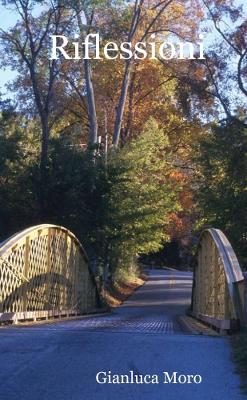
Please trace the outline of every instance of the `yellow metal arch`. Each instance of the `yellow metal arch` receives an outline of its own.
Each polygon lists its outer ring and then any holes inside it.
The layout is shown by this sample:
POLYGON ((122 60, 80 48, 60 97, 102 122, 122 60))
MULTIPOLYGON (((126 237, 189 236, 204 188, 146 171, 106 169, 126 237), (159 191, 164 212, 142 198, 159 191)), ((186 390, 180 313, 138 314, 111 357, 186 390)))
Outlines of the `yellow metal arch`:
POLYGON ((57 225, 44 224, 34 226, 14 235, 0 244, 0 320, 9 320, 30 319, 90 312, 100 307, 100 302, 97 287, 93 276, 90 271, 86 254, 79 240, 66 228, 57 225))
POLYGON ((243 300, 241 290, 241 283, 245 280, 235 253, 230 243, 221 230, 217 229, 207 229, 202 234, 199 241, 197 257, 198 261, 194 273, 194 278, 192 296, 192 314, 197 318, 209 323, 214 326, 222 330, 227 330, 234 326, 238 321, 242 321, 243 317, 243 300))

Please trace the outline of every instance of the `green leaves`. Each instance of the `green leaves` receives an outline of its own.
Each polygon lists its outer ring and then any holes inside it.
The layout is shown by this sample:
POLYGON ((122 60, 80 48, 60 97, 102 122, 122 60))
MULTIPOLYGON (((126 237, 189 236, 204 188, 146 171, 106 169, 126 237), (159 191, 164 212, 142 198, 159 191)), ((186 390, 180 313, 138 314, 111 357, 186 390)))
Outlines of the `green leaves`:
POLYGON ((107 232, 108 236, 111 240, 112 253, 123 259, 127 255, 136 255, 140 253, 146 253, 159 250, 163 240, 168 239, 165 233, 165 229, 170 213, 176 210, 177 206, 175 199, 175 194, 173 190, 166 179, 170 170, 168 162, 169 156, 166 151, 168 140, 164 133, 158 126, 154 119, 150 119, 146 124, 142 134, 123 148, 112 153, 110 159, 108 172, 111 183, 111 190, 108 196, 107 225, 107 232))
POLYGON ((213 127, 211 132, 200 142, 199 155, 197 161, 200 171, 201 176, 200 189, 197 194, 203 225, 207 224, 222 229, 228 236, 243 265, 247 266, 246 240, 247 224, 246 214, 247 196, 247 180, 246 176, 247 164, 247 130, 241 122, 235 120, 213 127))

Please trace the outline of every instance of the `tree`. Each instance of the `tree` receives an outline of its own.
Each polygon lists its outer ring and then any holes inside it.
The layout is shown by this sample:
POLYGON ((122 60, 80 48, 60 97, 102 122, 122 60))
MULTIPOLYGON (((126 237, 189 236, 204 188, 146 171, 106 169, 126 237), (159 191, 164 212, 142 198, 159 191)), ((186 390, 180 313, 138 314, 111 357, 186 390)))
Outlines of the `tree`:
POLYGON ((182 101, 182 105, 188 109, 191 113, 199 112, 204 114, 204 118, 210 121, 216 117, 222 119, 226 118, 231 119, 238 118, 237 114, 241 109, 246 115, 247 55, 246 30, 246 17, 243 12, 244 2, 240 5, 230 0, 202 0, 204 6, 207 18, 207 27, 202 28, 208 33, 209 32, 214 40, 210 40, 207 47, 204 60, 198 60, 189 63, 188 67, 183 71, 178 70, 179 73, 177 77, 181 83, 180 96, 182 101))
POLYGON ((239 122, 234 120, 229 122, 225 121, 218 125, 214 125, 208 133, 199 143, 197 162, 199 176, 197 193, 198 209, 200 218, 197 225, 200 227, 207 226, 217 227, 223 230, 229 238, 241 261, 246 268, 247 257, 246 250, 246 233, 247 225, 246 214, 247 194, 246 189, 247 185, 246 174, 247 134, 247 129, 239 122))
MULTIPOLYGON (((198 19, 202 16, 198 0, 191 0, 186 3, 178 0, 157 1, 147 2, 143 0, 136 0, 134 3, 128 4, 121 2, 107 2, 101 1, 87 3, 79 1, 71 2, 63 2, 71 11, 75 18, 79 27, 81 41, 85 39, 86 34, 93 32, 100 32, 104 40, 115 38, 119 43, 127 41, 132 43, 133 49, 136 42, 149 39, 152 34, 156 33, 164 37, 170 35, 194 41, 196 37, 198 19), (192 8, 197 10, 192 15, 191 11, 192 8)), ((134 70, 138 60, 131 59, 121 60, 117 80, 118 85, 117 92, 117 96, 114 96, 114 104, 110 107, 115 111, 113 124, 111 133, 113 146, 117 147, 120 141, 123 127, 125 120, 126 105, 135 73, 134 70)), ((102 115, 101 110, 102 104, 95 95, 97 91, 97 81, 101 72, 97 73, 97 68, 100 72, 103 64, 87 60, 83 60, 84 70, 83 78, 85 83, 85 91, 88 107, 89 132, 89 143, 97 143, 98 128, 103 125, 102 115)), ((110 68, 115 70, 115 66, 112 64, 110 68)), ((109 107, 105 107, 107 112, 109 107)))
POLYGON ((112 153, 108 166, 108 178, 112 187, 107 197, 105 238, 107 238, 107 250, 112 271, 120 264, 124 267, 125 260, 135 256, 157 250, 161 248, 164 240, 170 240, 166 230, 171 213, 178 209, 178 203, 176 199, 176 193, 169 180, 169 172, 171 168, 169 162, 168 139, 163 130, 159 128, 154 119, 150 119, 147 123, 142 134, 121 149, 112 153))
MULTIPOLYGON (((86 84, 86 94, 88 111, 89 129, 89 136, 88 141, 91 146, 97 144, 98 136, 98 124, 96 110, 96 104, 95 100, 93 84, 92 79, 92 73, 91 64, 89 59, 84 59, 84 77, 86 84)), ((78 25, 81 39, 84 41, 85 37, 90 31, 93 22, 94 14, 94 10, 98 3, 96 2, 87 3, 80 0, 75 1, 75 8, 78 25), (84 17, 86 23, 83 23, 83 18, 84 17), (81 16, 82 10, 83 12, 83 17, 81 16)))
POLYGON ((234 6, 230 0, 223 1, 216 0, 202 0, 207 10, 216 30, 222 39, 224 44, 230 52, 232 58, 236 58, 236 70, 235 74, 237 83, 239 88, 244 95, 247 96, 246 78, 247 76, 247 44, 246 40, 247 26, 247 19, 243 15, 243 5, 234 6), (224 21, 224 17, 231 23, 229 24, 224 21))
MULTIPOLYGON (((201 15, 201 10, 199 2, 193 0, 185 5, 183 2, 174 0, 160 1, 148 3, 146 5, 145 1, 137 0, 132 10, 132 17, 128 34, 127 41, 134 42, 141 42, 150 37, 151 34, 157 33, 164 37, 170 34, 173 38, 177 37, 185 39, 186 37, 193 41, 197 27, 194 23, 194 17, 198 23, 198 19, 201 15), (188 19, 188 11, 191 7, 196 10, 193 17, 189 11, 190 19, 188 19), (190 34, 188 34, 188 28, 190 28, 190 34)), ((135 60, 131 59, 126 61, 121 87, 120 97, 116 109, 116 113, 113 137, 113 145, 117 146, 119 142, 124 113, 130 81, 132 68, 135 60)))
POLYGON ((39 156, 39 131, 37 121, 30 121, 17 112, 14 107, 8 104, 2 104, 0 115, 0 200, 1 204, 0 221, 2 229, 1 236, 1 240, 5 240, 9 236, 26 227, 26 220, 30 224, 39 222, 39 211, 37 195, 38 184, 36 167, 39 156))
MULTIPOLYGON (((35 2, 29 0, 19 1, 14 1, 11 0, 2 2, 5 4, 13 5, 20 19, 15 26, 8 31, 0 30, 0 34, 2 50, 5 55, 4 65, 9 65, 16 68, 22 77, 27 69, 36 109, 40 119, 42 135, 41 136, 41 150, 40 161, 41 183, 40 193, 41 215, 45 215, 45 190, 46 170, 48 154, 48 147, 50 131, 52 124, 51 118, 52 110, 51 104, 54 94, 54 87, 58 72, 58 61, 54 60, 50 61, 47 55, 48 40, 51 33, 56 34, 64 33, 68 28, 68 24, 60 6, 53 8, 52 2, 47 11, 43 11, 39 17, 34 17, 33 13, 35 2)), ((33 115, 33 109, 29 112, 33 115)))

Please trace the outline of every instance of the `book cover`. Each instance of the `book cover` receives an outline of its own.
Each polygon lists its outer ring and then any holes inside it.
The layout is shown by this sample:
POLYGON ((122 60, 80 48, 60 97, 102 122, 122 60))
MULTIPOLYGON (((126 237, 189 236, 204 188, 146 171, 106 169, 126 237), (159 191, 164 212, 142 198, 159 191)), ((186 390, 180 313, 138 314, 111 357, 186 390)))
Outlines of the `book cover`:
POLYGON ((247 317, 246 174, 247 122, 246 107, 247 85, 247 8, 244 0, 61 0, 54 1, 6 0, 0 2, 0 340, 0 400, 164 400, 243 400, 247 398, 247 317))

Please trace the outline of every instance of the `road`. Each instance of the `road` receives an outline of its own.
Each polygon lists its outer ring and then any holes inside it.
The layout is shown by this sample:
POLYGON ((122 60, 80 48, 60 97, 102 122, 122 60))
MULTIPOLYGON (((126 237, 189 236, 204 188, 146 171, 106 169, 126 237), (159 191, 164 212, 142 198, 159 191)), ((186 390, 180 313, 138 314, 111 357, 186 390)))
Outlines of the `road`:
POLYGON ((247 400, 240 390, 239 376, 234 373, 234 366, 231 360, 230 347, 227 338, 187 334, 183 332, 177 316, 183 315, 190 302, 191 286, 191 274, 177 271, 149 271, 149 278, 143 287, 138 289, 124 304, 109 315, 88 317, 76 320, 29 327, 13 327, 0 329, 0 400, 126 400, 130 399, 167 400, 184 399, 217 400, 221 399, 236 400, 247 400), (96 382, 96 374, 101 371, 113 374, 153 375, 159 383, 148 384, 128 383, 117 384, 96 382), (202 383, 164 383, 164 370, 171 377, 175 371, 180 375, 201 375, 202 383))

